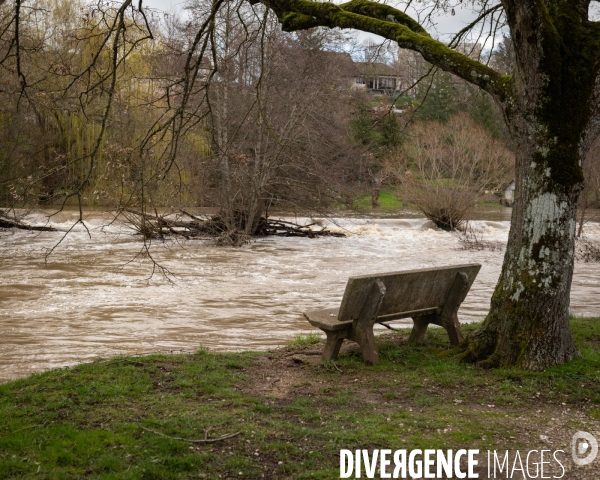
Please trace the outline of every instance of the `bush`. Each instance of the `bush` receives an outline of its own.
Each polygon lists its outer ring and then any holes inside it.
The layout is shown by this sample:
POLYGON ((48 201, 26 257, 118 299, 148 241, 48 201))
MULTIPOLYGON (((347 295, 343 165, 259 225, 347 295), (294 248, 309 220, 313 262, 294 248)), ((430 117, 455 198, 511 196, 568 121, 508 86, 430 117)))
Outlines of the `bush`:
POLYGON ((428 122, 421 122, 412 126, 408 133, 409 140, 398 151, 398 164, 408 166, 409 170, 404 177, 405 190, 409 201, 417 205, 425 215, 439 227, 448 230, 453 230, 463 225, 476 203, 486 192, 498 190, 512 178, 514 173, 514 155, 499 141, 465 114, 459 114, 449 119, 448 123, 428 122))

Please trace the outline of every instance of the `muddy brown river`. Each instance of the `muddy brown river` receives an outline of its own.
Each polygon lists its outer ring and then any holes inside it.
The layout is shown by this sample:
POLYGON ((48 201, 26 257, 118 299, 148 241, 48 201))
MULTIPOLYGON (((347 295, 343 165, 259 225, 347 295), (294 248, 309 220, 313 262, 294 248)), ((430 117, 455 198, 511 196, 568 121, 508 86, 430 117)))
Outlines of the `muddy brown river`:
MULTIPOLYGON (((433 229, 431 223, 407 210, 385 218, 338 218, 329 228, 347 232, 348 238, 273 238, 259 239, 241 248, 217 247, 206 241, 152 242, 150 252, 157 263, 172 272, 168 279, 156 271, 152 276, 152 263, 142 254, 143 243, 118 222, 107 226, 107 214, 92 213, 85 219, 90 235, 79 225, 56 248, 45 263, 43 255, 65 235, 59 232, 0 231, 0 381, 25 376, 31 373, 114 355, 174 350, 194 351, 201 345, 217 351, 268 348, 283 344, 295 335, 314 330, 302 316, 303 310, 338 306, 348 276, 463 263, 479 262, 483 266, 459 313, 461 321, 479 320, 485 317, 502 262, 503 251, 461 250, 457 235, 433 229)), ((570 308, 574 314, 600 316, 600 264, 576 262, 570 308)), ((484 240, 506 243, 509 226, 509 209, 481 211, 472 226, 484 240)), ((74 213, 61 213, 50 220, 52 225, 65 230, 72 225, 74 213)), ((600 241, 600 224, 591 222, 586 228, 587 237, 600 241)), ((27 219, 33 223, 44 224, 44 215, 33 213, 27 219)))

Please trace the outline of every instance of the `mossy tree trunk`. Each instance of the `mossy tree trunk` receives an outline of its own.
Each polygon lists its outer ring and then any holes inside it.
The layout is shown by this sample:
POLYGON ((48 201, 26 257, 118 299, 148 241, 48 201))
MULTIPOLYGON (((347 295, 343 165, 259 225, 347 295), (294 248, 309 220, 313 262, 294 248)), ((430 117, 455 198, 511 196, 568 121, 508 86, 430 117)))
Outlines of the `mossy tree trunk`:
MULTIPOLYGON (((570 186, 561 182, 568 180, 554 177, 548 156, 540 155, 538 147, 532 148, 528 136, 514 136, 519 139, 516 170, 516 188, 510 233, 501 274, 492 299, 490 312, 481 329, 467 340, 465 358, 489 367, 515 365, 526 369, 539 370, 569 361, 578 355, 570 330, 569 319, 569 296, 573 272, 577 200, 582 179, 570 186)), ((560 168, 563 173, 571 169, 574 177, 567 181, 574 181, 578 176, 578 154, 574 152, 573 158, 560 168)), ((538 138, 538 145, 554 143, 552 138, 538 138)), ((540 125, 525 124, 530 128, 540 125)))
POLYGON ((577 204, 579 194, 583 187, 582 163, 593 139, 598 135, 598 62, 600 51, 600 30, 597 24, 587 21, 587 2, 567 2, 549 2, 550 8, 539 8, 538 16, 528 16, 535 2, 515 2, 505 9, 509 20, 517 61, 517 69, 513 78, 513 95, 503 106, 509 128, 517 149, 515 201, 509 238, 501 275, 492 299, 490 312, 481 329, 467 341, 465 357, 491 367, 513 365, 532 370, 539 370, 569 361, 578 355, 571 333, 569 321, 570 292, 573 273, 577 204))
POLYGON ((571 360, 578 355, 569 326, 569 298, 573 271, 577 200, 583 184, 582 162, 595 137, 600 133, 600 25, 588 19, 589 0, 504 0, 490 11, 504 8, 518 62, 513 76, 505 76, 431 38, 421 25, 404 13, 389 6, 363 0, 354 0, 341 5, 300 0, 262 0, 280 19, 285 30, 291 31, 319 26, 353 28, 377 34, 397 42, 400 47, 418 51, 427 61, 476 85, 490 93, 502 108, 517 150, 515 202, 508 244, 501 275, 492 299, 490 312, 480 330, 464 342, 465 358, 489 366, 516 366, 537 371, 571 360))

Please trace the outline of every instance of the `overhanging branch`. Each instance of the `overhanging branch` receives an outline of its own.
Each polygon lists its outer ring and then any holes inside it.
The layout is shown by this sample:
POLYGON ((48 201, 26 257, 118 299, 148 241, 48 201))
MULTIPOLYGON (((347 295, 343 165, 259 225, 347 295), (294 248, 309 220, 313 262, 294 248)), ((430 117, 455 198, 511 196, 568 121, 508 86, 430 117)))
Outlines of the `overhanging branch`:
POLYGON ((344 4, 336 5, 332 3, 316 2, 308 0, 248 0, 252 3, 263 3, 277 15, 285 31, 296 31, 321 26, 332 28, 355 29, 375 34, 396 42, 402 48, 418 52, 430 63, 465 80, 485 90, 502 102, 510 95, 510 77, 501 75, 491 68, 465 55, 454 50, 443 43, 434 39, 415 21, 403 12, 388 6, 366 0, 353 0, 344 4))

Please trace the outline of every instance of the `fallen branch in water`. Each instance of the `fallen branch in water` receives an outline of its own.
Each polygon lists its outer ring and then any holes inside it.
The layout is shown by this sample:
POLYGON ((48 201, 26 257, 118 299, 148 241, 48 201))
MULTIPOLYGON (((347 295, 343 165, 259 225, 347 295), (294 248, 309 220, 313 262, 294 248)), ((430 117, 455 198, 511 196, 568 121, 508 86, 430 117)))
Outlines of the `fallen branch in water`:
POLYGON ((49 231, 54 232, 59 230, 55 228, 46 226, 34 226, 26 224, 16 220, 12 220, 5 217, 0 217, 0 228, 15 228, 24 230, 35 231, 49 231))
POLYGON ((272 220, 261 218, 256 233, 257 236, 279 236, 292 237, 297 236, 302 237, 315 238, 321 236, 345 237, 346 235, 342 233, 329 231, 325 228, 321 228, 320 230, 314 230, 310 228, 316 224, 312 223, 308 225, 301 225, 281 220, 272 220))
MULTIPOLYGON (((187 439, 179 437, 175 437, 163 434, 163 433, 144 427, 138 424, 139 427, 144 430, 157 435, 174 440, 183 441, 193 443, 212 443, 235 437, 241 433, 241 431, 236 432, 231 434, 227 434, 222 436, 218 438, 212 439, 204 438, 206 439, 187 439)), ((208 430, 205 435, 208 436, 208 430)))
POLYGON ((461 250, 479 250, 500 251, 504 249, 505 245, 501 242, 495 241, 483 240, 483 234, 477 234, 470 224, 468 224, 461 233, 458 238, 461 250))
MULTIPOLYGON (((213 237, 217 239, 218 244, 239 245, 247 242, 248 237, 244 232, 244 221, 240 220, 242 227, 230 229, 223 218, 219 214, 204 219, 184 211, 180 214, 154 215, 129 209, 124 209, 122 214, 137 232, 147 238, 164 238, 168 236, 182 236, 188 239, 196 237, 213 237)), ((253 236, 275 236, 316 238, 322 236, 346 237, 344 233, 332 232, 325 228, 313 229, 316 224, 301 225, 281 220, 271 220, 262 216, 253 236)))
POLYGON ((576 259, 587 263, 590 262, 600 262, 600 243, 593 242, 592 240, 586 237, 581 237, 576 239, 576 244, 575 253, 576 259))

